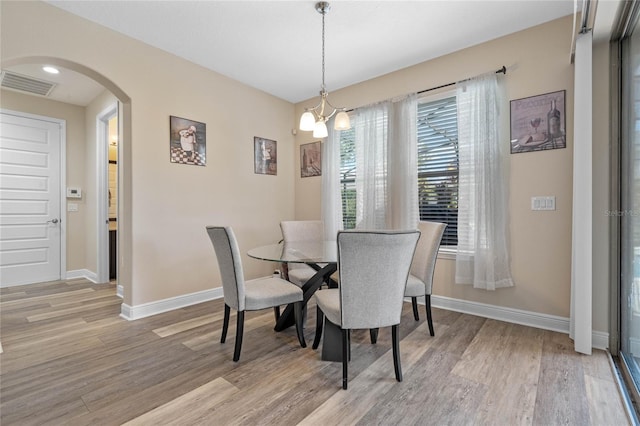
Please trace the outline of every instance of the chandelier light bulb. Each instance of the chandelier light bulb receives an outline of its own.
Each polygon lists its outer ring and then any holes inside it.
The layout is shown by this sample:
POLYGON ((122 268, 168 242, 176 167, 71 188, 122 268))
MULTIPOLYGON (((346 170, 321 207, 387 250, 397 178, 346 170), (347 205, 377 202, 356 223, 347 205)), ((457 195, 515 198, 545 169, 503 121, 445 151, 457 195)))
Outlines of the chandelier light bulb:
POLYGON ((300 130, 305 131, 310 131, 314 130, 315 124, 315 118, 312 112, 308 111, 307 111, 302 114, 302 115, 300 119, 300 123, 299 126, 300 130))
POLYGON ((336 116, 334 126, 335 130, 347 130, 351 128, 350 121, 348 114, 344 111, 340 111, 336 116))
POLYGON ((324 138, 328 136, 328 132, 326 124, 322 121, 318 121, 317 123, 316 121, 313 131, 313 137, 318 138, 324 138))

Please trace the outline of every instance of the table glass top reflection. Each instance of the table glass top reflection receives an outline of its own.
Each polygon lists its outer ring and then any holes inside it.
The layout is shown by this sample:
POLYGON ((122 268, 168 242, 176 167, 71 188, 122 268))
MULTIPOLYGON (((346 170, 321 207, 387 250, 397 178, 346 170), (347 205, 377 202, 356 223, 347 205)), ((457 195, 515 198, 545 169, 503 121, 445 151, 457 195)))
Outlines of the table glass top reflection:
POLYGON ((270 261, 275 261, 285 263, 328 263, 337 262, 337 245, 336 241, 317 241, 315 242, 304 242, 282 243, 262 246, 254 248, 248 251, 248 255, 253 258, 270 261))

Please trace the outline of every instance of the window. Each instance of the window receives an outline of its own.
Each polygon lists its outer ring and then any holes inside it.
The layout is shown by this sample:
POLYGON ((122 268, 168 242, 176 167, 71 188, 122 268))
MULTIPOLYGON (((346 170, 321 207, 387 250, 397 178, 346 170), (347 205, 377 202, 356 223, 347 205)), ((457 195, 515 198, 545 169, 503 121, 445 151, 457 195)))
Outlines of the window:
POLYGON ((343 222, 344 229, 351 229, 355 228, 356 216, 356 185, 355 181, 356 175, 355 134, 354 126, 351 129, 340 132, 340 175, 343 222))
POLYGON ((456 96, 435 101, 418 103, 418 120, 417 131, 419 212, 420 220, 440 222, 448 224, 442 240, 442 246, 457 246, 458 182, 458 144, 457 113, 456 96))
MULTIPOLYGON (((420 220, 443 222, 447 225, 442 241, 442 246, 457 246, 458 152, 457 115, 456 97, 454 96, 434 101, 424 101, 418 103, 417 120, 418 195, 420 220)), ((340 136, 341 150, 341 191, 343 214, 343 225, 345 229, 355 229, 356 213, 356 188, 355 184, 356 170, 355 145, 355 132, 353 128, 347 131, 342 131, 340 136)))

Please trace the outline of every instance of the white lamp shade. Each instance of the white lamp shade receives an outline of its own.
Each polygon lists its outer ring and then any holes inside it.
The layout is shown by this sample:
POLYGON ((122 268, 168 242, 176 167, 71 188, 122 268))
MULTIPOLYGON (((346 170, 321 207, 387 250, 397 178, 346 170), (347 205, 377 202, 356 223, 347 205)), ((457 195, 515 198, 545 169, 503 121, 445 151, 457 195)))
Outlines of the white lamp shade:
POLYGON ((322 138, 326 137, 328 136, 328 132, 326 124, 322 121, 315 122, 315 126, 313 130, 313 137, 322 138))
POLYGON ((301 117, 299 126, 300 130, 305 131, 309 131, 314 130, 315 126, 315 119, 314 114, 309 111, 307 111, 303 113, 301 117))
POLYGON ((345 111, 341 111, 336 115, 335 122, 334 126, 335 130, 347 130, 351 128, 350 124, 350 120, 348 115, 345 111))

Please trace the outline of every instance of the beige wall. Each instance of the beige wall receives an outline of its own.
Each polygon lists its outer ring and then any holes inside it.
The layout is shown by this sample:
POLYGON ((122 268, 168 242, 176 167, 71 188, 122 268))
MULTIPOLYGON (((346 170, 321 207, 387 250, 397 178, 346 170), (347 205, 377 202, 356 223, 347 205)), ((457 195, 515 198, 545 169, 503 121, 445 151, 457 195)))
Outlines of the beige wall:
MULTIPOLYGON (((293 135, 294 106, 286 102, 139 42, 40 2, 1 2, 2 61, 12 63, 26 57, 41 56, 57 58, 86 67, 112 82, 130 98, 130 139, 121 141, 120 146, 124 159, 121 165, 124 189, 122 210, 126 213, 119 225, 126 243, 119 262, 126 304, 133 306, 172 297, 220 287, 220 280, 212 247, 203 228, 207 225, 224 224, 234 227, 243 253, 253 246, 280 240, 279 220, 294 218, 293 181, 293 135), (169 162, 169 115, 175 115, 206 123, 207 167, 173 164, 169 162), (253 169, 253 139, 254 135, 278 141, 278 176, 255 175, 253 169)), ((244 256, 243 260, 247 278, 267 274, 274 266, 244 256)), ((123 122, 125 138, 129 131, 127 122, 123 122)))
MULTIPOLYGON (((573 120, 573 67, 570 61, 572 18, 567 17, 479 45, 340 90, 331 91, 332 104, 351 108, 463 79, 507 66, 508 71, 504 80, 508 99, 512 100, 566 89, 567 148, 547 151, 510 155, 510 194, 511 264, 515 287, 493 291, 485 291, 454 284, 455 264, 453 260, 440 259, 437 265, 433 290, 435 295, 564 317, 570 316, 572 181, 573 120), (556 211, 530 211, 531 196, 556 196, 556 211)), ((594 330, 608 331, 608 280, 608 262, 600 257, 607 250, 608 238, 601 215, 594 217, 594 238, 599 238, 594 265, 594 330)), ((604 182, 608 174, 606 154, 608 143, 606 132, 608 104, 602 103, 594 113, 594 127, 599 132, 594 138, 595 179, 599 180, 594 189, 594 205, 600 210, 608 198, 608 188, 604 182)), ((298 172, 295 179, 296 201, 296 217, 300 219, 316 219, 320 217, 320 178, 300 178, 298 172)), ((608 84, 604 51, 598 49, 593 61, 598 70, 594 76, 600 91, 595 99, 599 99, 608 84)), ((296 146, 313 141, 309 132, 298 132, 296 146)), ((300 115, 304 107, 314 106, 317 98, 296 105, 296 117, 300 115)), ((509 144, 508 133, 502 143, 509 144)))
MULTIPOLYGON (((0 93, 0 107, 6 109, 65 120, 66 124, 66 182, 67 186, 85 187, 85 114, 85 108, 34 96, 26 95, 3 89, 0 93)), ((81 199, 74 199, 69 201, 78 205, 78 212, 66 212, 66 226, 67 238, 66 245, 67 271, 79 270, 87 268, 87 260, 85 256, 85 228, 87 219, 86 212, 86 196, 81 199)))

